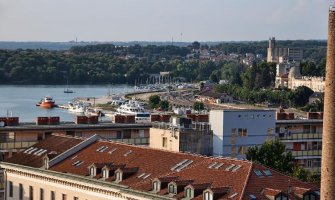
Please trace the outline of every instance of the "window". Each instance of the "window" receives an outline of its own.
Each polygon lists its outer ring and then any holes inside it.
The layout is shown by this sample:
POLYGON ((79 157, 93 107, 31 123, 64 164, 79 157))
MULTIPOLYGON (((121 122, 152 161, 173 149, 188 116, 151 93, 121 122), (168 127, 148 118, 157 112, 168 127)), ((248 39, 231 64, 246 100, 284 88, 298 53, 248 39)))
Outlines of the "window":
POLYGON ((54 200, 55 200, 55 192, 53 191, 51 191, 51 198, 49 199, 54 200))
POLYGON ((162 146, 166 148, 167 146, 167 137, 163 137, 162 142, 162 146))
POLYGON ((208 191, 204 193, 204 200, 213 200, 213 194, 210 192, 208 191))
POLYGON ((118 182, 122 181, 122 176, 121 172, 116 172, 115 177, 116 175, 115 181, 118 182))
POLYGON ((29 200, 33 200, 33 187, 31 186, 29 186, 29 200))
POLYGON ((13 182, 11 181, 9 181, 9 188, 8 186, 9 190, 9 197, 13 197, 13 182))
POLYGON ((248 147, 246 146, 239 146, 238 151, 238 155, 246 155, 246 153, 248 149, 248 147))
POLYGON ((67 195, 66 194, 62 194, 62 200, 67 200, 67 195))
POLYGON ((306 193, 303 197, 303 200, 317 200, 318 198, 315 194, 311 193, 307 194, 306 193))
POLYGON ((117 138, 118 139, 122 139, 122 135, 121 131, 117 131, 116 139, 117 138))
POLYGON ((186 194, 184 195, 188 198, 194 198, 194 193, 192 188, 187 188, 185 192, 186 194))
POLYGON ((154 181, 153 184, 152 188, 153 186, 153 191, 158 192, 159 190, 159 182, 158 181, 154 181))
POLYGON ((123 139, 130 139, 131 137, 131 130, 124 130, 123 135, 123 139))
POLYGON ((92 166, 90 169, 90 174, 91 176, 95 176, 95 170, 96 172, 95 167, 92 166))
POLYGON ((140 138, 144 138, 145 136, 144 130, 139 130, 139 136, 140 138))
POLYGON ((170 184, 169 187, 169 193, 172 194, 177 194, 177 189, 176 185, 172 184, 170 184))
POLYGON ((19 200, 23 200, 23 186, 20 182, 19 187, 19 200))
POLYGON ((288 200, 288 197, 285 195, 281 195, 277 196, 275 200, 288 200))
POLYGON ((109 171, 106 167, 103 171, 103 178, 108 178, 109 176, 109 171))
POLYGON ((79 200, 79 198, 78 197, 74 197, 73 200, 79 200))
POLYGON ((40 188, 40 200, 44 200, 44 189, 40 188))
POLYGON ((239 138, 240 137, 246 137, 247 135, 247 129, 243 128, 239 128, 238 131, 239 138))

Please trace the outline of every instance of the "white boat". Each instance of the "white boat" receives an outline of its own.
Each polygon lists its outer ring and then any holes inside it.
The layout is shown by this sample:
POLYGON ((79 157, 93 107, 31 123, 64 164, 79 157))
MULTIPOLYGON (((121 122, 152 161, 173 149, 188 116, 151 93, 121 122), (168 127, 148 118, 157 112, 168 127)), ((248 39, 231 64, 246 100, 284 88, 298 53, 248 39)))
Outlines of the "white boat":
POLYGON ((86 109, 86 106, 85 105, 81 103, 77 103, 69 102, 68 106, 68 110, 71 112, 76 113, 85 113, 86 109))
POLYGON ((138 102, 133 99, 126 103, 125 103, 118 108, 117 111, 118 113, 122 114, 135 115, 135 122, 138 123, 146 123, 150 122, 150 113, 144 109, 144 107, 138 102))

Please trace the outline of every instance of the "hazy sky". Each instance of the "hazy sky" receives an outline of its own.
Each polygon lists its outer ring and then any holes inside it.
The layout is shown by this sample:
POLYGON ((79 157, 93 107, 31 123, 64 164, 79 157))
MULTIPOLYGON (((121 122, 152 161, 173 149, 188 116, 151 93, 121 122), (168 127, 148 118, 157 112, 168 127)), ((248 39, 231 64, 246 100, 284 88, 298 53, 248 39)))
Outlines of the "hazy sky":
POLYGON ((171 41, 172 37, 177 41, 197 41, 267 40, 269 36, 274 36, 279 40, 292 39, 327 39, 327 26, 328 8, 334 0, 0 0, 0 41, 67 41, 76 39, 87 41, 171 41))

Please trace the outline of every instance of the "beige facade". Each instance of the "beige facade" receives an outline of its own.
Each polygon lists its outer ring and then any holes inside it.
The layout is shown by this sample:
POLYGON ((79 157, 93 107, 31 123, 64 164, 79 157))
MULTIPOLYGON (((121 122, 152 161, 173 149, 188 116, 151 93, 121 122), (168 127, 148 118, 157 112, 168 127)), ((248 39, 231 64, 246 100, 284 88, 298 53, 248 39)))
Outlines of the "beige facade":
POLYGON ((169 124, 162 123, 158 124, 158 123, 153 125, 153 128, 150 129, 149 146, 153 148, 161 149, 178 152, 188 152, 200 154, 205 155, 212 155, 212 146, 213 134, 209 127, 208 123, 198 124, 194 123, 192 128, 186 128, 188 129, 173 127, 169 126, 169 124))
POLYGON ((65 177, 62 173, 52 172, 42 169, 37 169, 21 166, 10 165, 8 164, 2 167, 6 167, 5 174, 7 180, 6 192, 7 200, 20 200, 20 183, 22 186, 22 200, 37 199, 41 199, 52 200, 51 195, 55 194, 55 200, 101 200, 136 199, 141 200, 152 199, 154 195, 151 197, 142 197, 134 191, 129 190, 123 186, 104 182, 74 175, 67 174, 65 177), (12 188, 11 190, 10 184, 12 184, 12 188))
POLYGON ((267 52, 267 62, 273 62, 278 63, 280 62, 280 58, 283 57, 287 56, 289 61, 293 61, 300 62, 303 58, 303 52, 301 49, 293 48, 280 48, 276 47, 276 42, 274 37, 270 37, 272 38, 269 38, 269 46, 267 52))

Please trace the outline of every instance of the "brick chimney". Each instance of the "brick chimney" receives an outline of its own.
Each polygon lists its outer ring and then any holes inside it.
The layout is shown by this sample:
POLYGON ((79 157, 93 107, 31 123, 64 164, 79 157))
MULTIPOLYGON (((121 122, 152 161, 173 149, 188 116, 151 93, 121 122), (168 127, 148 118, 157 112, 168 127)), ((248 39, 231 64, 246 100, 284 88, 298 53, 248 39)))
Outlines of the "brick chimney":
POLYGON ((326 72, 325 94, 324 105, 324 111, 325 109, 323 124, 322 154, 321 175, 321 200, 328 200, 335 199, 335 6, 331 6, 329 10, 328 33, 328 42, 327 53, 326 72))

